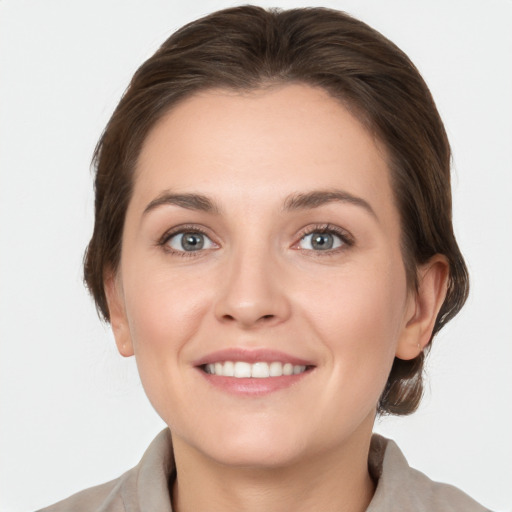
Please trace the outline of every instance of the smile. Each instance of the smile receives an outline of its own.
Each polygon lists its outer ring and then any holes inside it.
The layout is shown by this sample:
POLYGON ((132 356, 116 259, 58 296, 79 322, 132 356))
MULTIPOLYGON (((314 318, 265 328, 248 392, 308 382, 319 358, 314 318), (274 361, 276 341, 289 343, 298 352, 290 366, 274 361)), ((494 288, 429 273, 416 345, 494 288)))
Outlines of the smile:
POLYGON ((217 362, 204 365, 203 369, 207 374, 225 377, 262 379, 286 376, 297 375, 305 372, 307 369, 307 365, 294 365, 290 363, 284 363, 276 361, 270 363, 261 361, 251 363, 243 361, 227 361, 223 362, 217 362))

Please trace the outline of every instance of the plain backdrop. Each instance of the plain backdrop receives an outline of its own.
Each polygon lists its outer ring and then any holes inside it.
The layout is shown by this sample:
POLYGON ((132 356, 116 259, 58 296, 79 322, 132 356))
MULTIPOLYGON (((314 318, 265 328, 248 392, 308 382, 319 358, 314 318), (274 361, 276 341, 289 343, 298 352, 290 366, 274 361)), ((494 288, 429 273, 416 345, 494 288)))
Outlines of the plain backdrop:
MULTIPOLYGON (((81 265, 93 220, 90 160, 95 143, 134 71, 168 35, 184 23, 215 10, 238 4, 230 1, 97 0, 0 0, 0 399, 0 511, 26 512, 54 502, 78 490, 116 477, 138 462, 146 446, 163 425, 145 398, 133 361, 118 357, 109 328, 101 324, 82 284, 81 265)), ((288 1, 255 3, 286 8, 319 4, 344 10, 368 22, 400 46, 417 65, 432 90, 452 143, 454 158, 454 217, 456 234, 472 275, 472 294, 464 310, 437 338, 429 360, 427 393, 419 412, 408 418, 389 418, 377 422, 376 430, 397 440, 411 464, 434 479, 453 483, 493 510, 512 511, 512 207, 512 2, 508 0, 431 0, 427 1, 393 0, 288 1)))

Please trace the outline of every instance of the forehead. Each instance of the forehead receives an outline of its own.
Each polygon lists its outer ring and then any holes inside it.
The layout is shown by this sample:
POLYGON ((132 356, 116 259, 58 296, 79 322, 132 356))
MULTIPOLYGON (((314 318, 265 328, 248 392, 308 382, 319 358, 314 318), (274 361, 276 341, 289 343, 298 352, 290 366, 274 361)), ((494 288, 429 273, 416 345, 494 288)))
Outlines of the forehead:
POLYGON ((192 190, 214 196, 266 200, 313 188, 342 188, 355 195, 362 195, 371 202, 382 203, 393 203, 385 149, 342 104, 322 89, 304 85, 293 84, 247 92, 224 90, 210 90, 199 93, 179 103, 157 123, 145 140, 137 163, 134 196, 149 201, 166 189, 188 192, 192 190))

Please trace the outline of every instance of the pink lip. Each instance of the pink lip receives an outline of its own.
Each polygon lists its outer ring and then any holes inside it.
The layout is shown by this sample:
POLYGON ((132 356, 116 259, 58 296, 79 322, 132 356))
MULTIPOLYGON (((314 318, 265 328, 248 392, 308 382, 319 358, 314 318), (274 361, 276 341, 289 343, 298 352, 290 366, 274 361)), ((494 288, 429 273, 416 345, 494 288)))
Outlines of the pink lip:
POLYGON ((230 348, 211 353, 199 359, 193 363, 201 375, 211 385, 220 390, 231 394, 245 396, 260 396, 290 387, 309 375, 314 366, 312 362, 279 351, 263 349, 230 348), (219 376, 206 373, 203 369, 204 365, 227 361, 241 361, 249 363, 262 362, 279 362, 310 367, 303 373, 286 376, 263 378, 240 378, 219 376))
POLYGON ((241 361, 249 363, 261 362, 265 362, 269 363, 274 362, 290 363, 296 365, 313 366, 313 362, 290 355, 283 352, 273 350, 263 349, 230 348, 214 352, 200 358, 192 363, 195 366, 201 366, 218 362, 233 361, 241 361))
POLYGON ((202 376, 214 387, 230 394, 246 396, 259 396, 267 394, 287 388, 297 383, 304 378, 311 374, 311 370, 307 370, 303 373, 295 375, 277 377, 273 377, 261 379, 257 378, 244 378, 226 377, 209 374, 199 369, 202 376))

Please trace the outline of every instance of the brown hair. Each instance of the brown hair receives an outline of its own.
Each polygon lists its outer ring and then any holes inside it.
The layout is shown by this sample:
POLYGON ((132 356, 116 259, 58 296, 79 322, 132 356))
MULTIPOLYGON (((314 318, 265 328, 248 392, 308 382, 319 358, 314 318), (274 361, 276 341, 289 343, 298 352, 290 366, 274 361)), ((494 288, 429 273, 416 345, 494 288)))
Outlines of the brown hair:
MULTIPOLYGON (((103 318, 108 321, 109 315, 104 288, 104 273, 117 270, 120 259, 123 225, 132 190, 134 169, 142 144, 152 127, 173 105, 200 90, 219 88, 250 90, 273 84, 297 82, 322 88, 341 101, 387 148, 393 189, 402 224, 402 251, 409 287, 416 288, 416 268, 438 252, 448 257, 450 269, 448 292, 433 329, 432 337, 459 311, 466 299, 468 291, 467 269, 454 237, 451 219, 450 149, 444 127, 427 86, 414 66, 403 52, 374 29, 342 12, 323 8, 281 10, 244 6, 222 10, 184 26, 163 43, 159 50, 138 69, 110 120, 95 150, 95 223, 94 232, 85 256, 84 273, 86 283, 103 318)), ((408 414, 416 410, 422 395, 422 374, 425 355, 421 353, 417 358, 407 361, 396 358, 378 406, 379 413, 408 414)))

